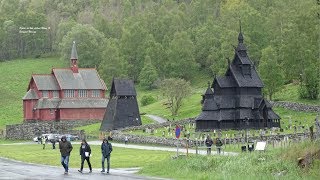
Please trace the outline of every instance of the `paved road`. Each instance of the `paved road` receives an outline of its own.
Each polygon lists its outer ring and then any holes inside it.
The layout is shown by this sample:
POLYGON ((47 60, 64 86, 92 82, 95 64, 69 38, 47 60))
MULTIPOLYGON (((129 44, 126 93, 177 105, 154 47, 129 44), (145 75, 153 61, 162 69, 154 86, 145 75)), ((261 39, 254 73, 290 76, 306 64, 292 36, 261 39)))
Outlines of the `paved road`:
POLYGON ((146 114, 148 115, 144 115, 159 123, 162 123, 167 122, 167 119, 154 115, 146 114))
POLYGON ((78 179, 86 179, 103 180, 107 179, 118 180, 131 180, 154 179, 158 179, 160 178, 144 177, 133 174, 133 173, 137 172, 138 168, 122 169, 111 169, 109 174, 104 174, 100 173, 100 169, 93 169, 93 173, 86 173, 80 174, 82 173, 77 172, 77 169, 72 168, 67 176, 63 174, 64 171, 62 167, 56 167, 43 165, 39 165, 17 161, 11 160, 4 158, 0 158, 0 180, 7 179, 29 179, 35 180, 46 179, 50 180, 63 179, 73 180, 78 179))

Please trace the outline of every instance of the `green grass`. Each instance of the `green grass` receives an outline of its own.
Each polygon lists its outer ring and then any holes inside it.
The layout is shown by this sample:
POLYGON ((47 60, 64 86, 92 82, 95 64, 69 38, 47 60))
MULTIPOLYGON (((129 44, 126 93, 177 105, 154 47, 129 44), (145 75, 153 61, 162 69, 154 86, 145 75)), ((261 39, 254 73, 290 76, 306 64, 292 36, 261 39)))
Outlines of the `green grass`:
POLYGON ((4 62, 0 62, 0 100, 0 129, 4 128, 5 125, 13 124, 17 123, 21 123, 23 119, 22 98, 25 94, 27 92, 28 84, 31 78, 31 73, 38 74, 47 74, 51 73, 52 67, 64 67, 63 62, 57 58, 47 58, 45 59, 24 59, 4 62))
MULTIPOLYGON (((61 166, 60 161, 60 154, 59 149, 53 150, 51 144, 47 144, 45 150, 42 149, 42 145, 38 144, 31 144, 27 145, 0 145, 0 156, 21 161, 40 164, 50 165, 57 166, 61 166)), ((140 167, 151 164, 156 164, 159 162, 169 158, 175 152, 156 151, 140 150, 123 148, 113 147, 113 151, 111 155, 111 167, 114 168, 140 167)), ((93 168, 101 168, 101 151, 100 146, 95 145, 91 145, 92 153, 91 162, 93 168)), ((79 145, 73 145, 74 148, 71 154, 70 159, 70 167, 77 168, 80 166, 79 145)))
POLYGON ((303 125, 307 127, 309 127, 312 125, 314 125, 314 121, 316 117, 317 113, 315 112, 305 112, 289 110, 284 108, 279 107, 275 107, 274 110, 282 119, 281 120, 281 124, 282 128, 284 128, 289 125, 290 117, 291 119, 291 125, 297 125, 295 126, 303 125))
POLYGON ((297 158, 302 156, 309 152, 315 152, 316 149, 319 149, 320 144, 318 143, 305 142, 294 145, 286 149, 274 149, 271 151, 247 153, 242 153, 237 156, 200 156, 192 155, 188 158, 166 159, 157 164, 157 166, 152 165, 148 165, 142 169, 141 174, 177 179, 236 179, 234 180, 243 179, 318 179, 320 175, 319 166, 320 168, 320 160, 316 160, 310 170, 301 170, 297 165, 297 158), (276 176, 275 174, 279 173, 283 171, 283 176, 276 176))
POLYGON ((199 114, 201 110, 201 106, 200 102, 202 97, 201 96, 204 90, 194 89, 194 92, 188 97, 183 100, 183 103, 179 112, 177 116, 173 117, 171 114, 170 110, 165 106, 166 100, 161 96, 160 92, 155 90, 150 92, 150 96, 151 95, 158 98, 158 101, 152 104, 146 106, 140 107, 140 112, 148 114, 152 114, 155 115, 171 120, 175 119, 175 120, 188 118, 191 117, 195 117, 199 114))
POLYGON ((284 86, 283 89, 282 89, 274 95, 273 100, 278 101, 284 101, 295 102, 308 104, 315 105, 320 105, 320 99, 314 100, 303 99, 299 98, 298 88, 299 90, 299 84, 296 84, 292 83, 284 86))
POLYGON ((3 144, 10 144, 14 143, 27 142, 24 140, 12 140, 0 139, 0 145, 3 144))

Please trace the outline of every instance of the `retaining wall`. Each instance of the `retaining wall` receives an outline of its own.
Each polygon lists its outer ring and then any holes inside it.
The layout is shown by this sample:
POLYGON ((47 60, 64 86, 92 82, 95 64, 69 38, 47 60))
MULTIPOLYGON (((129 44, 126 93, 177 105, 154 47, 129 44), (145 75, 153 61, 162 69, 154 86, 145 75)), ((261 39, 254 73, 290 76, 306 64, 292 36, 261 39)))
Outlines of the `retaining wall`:
POLYGON ((6 139, 21 139, 28 140, 33 139, 33 138, 42 134, 48 133, 67 134, 73 134, 82 135, 84 131, 76 130, 71 130, 76 127, 83 126, 99 122, 102 122, 100 121, 91 120, 83 121, 77 121, 75 120, 73 121, 50 122, 30 122, 21 124, 9 125, 6 126, 6 131, 5 135, 6 139))

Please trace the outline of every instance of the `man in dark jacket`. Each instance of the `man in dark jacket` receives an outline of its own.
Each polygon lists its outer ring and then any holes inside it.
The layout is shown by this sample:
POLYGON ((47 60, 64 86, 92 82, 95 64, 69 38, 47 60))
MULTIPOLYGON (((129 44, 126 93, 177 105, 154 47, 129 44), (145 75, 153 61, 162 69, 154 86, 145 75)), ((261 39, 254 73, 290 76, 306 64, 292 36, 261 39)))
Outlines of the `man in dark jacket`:
POLYGON ((205 143, 207 147, 207 155, 210 155, 211 153, 211 147, 213 143, 213 141, 208 133, 206 140, 205 139, 205 143))
POLYGON ((81 173, 82 173, 84 161, 86 160, 88 164, 89 168, 89 173, 92 173, 92 169, 90 161, 91 149, 89 145, 86 141, 87 140, 83 139, 81 144, 80 147, 81 164, 81 166, 80 170, 77 170, 81 173))
POLYGON ((61 141, 59 143, 59 147, 61 155, 61 163, 65 170, 65 174, 68 174, 68 167, 70 152, 71 152, 73 148, 70 142, 66 140, 66 136, 62 136, 61 141))
POLYGON ((222 145, 223 145, 222 141, 218 138, 217 137, 216 142, 217 154, 220 154, 221 152, 222 145))
POLYGON ((102 171, 100 172, 105 172, 105 159, 107 159, 107 173, 109 173, 110 163, 110 155, 113 149, 112 148, 111 142, 110 144, 106 138, 104 138, 103 141, 102 145, 101 143, 102 159, 102 171))

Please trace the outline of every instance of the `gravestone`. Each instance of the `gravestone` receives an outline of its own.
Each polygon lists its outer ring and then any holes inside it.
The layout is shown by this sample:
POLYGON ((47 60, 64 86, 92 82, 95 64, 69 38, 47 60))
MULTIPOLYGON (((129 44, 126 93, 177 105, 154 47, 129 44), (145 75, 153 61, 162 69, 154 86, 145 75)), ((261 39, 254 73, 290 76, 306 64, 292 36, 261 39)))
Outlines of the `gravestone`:
POLYGON ((315 120, 315 128, 316 128, 315 132, 316 138, 320 138, 320 123, 318 118, 318 114, 315 120))

